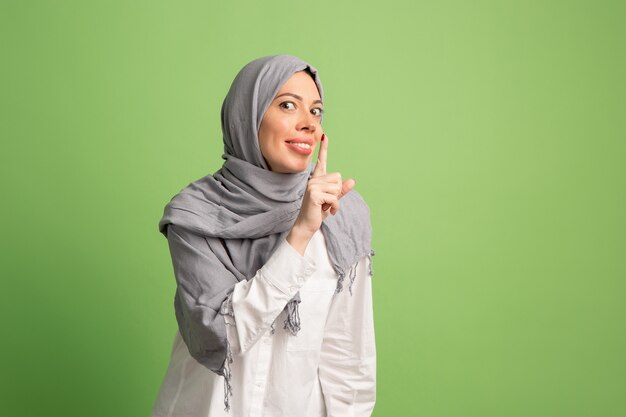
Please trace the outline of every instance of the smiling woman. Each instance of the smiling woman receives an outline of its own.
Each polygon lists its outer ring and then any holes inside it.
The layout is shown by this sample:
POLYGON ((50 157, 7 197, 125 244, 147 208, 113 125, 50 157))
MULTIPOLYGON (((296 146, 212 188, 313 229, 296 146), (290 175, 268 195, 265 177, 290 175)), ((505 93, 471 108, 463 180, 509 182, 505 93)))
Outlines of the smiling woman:
POLYGON ((320 95, 311 74, 305 71, 299 71, 285 82, 266 111, 259 130, 259 145, 266 162, 272 171, 283 173, 295 173, 304 171, 310 163, 313 153, 322 136, 321 122, 323 109, 320 95))
POLYGON ((151 416, 207 417, 232 416, 343 416, 370 417, 375 403, 376 367, 371 288, 372 256, 369 208, 354 189, 355 181, 326 170, 329 141, 322 129, 322 88, 316 68, 293 56, 281 55, 259 58, 245 66, 236 77, 221 108, 225 163, 220 170, 197 180, 174 196, 166 207, 158 229, 167 237, 177 285, 174 303, 178 325, 170 362, 151 416), (310 163, 319 144, 318 158, 315 164, 310 163), (343 291, 345 278, 349 276, 349 291, 343 291), (275 327, 276 322, 283 323, 282 330, 275 327))

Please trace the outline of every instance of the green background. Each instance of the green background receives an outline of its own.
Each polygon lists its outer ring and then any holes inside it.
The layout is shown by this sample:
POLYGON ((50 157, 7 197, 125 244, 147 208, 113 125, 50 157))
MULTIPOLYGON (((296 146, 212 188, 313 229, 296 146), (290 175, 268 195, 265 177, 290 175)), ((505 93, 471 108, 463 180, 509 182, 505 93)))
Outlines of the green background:
POLYGON ((329 169, 353 178, 371 208, 374 231, 374 298, 378 361, 378 395, 374 416, 484 417, 589 416, 626 416, 626 78, 626 4, 622 1, 386 1, 382 2, 18 1, 2 1, 0 8, 2 221, 0 400, 3 416, 147 416, 165 372, 176 325, 172 307, 174 282, 166 241, 156 228, 166 201, 190 182, 220 168, 222 148, 218 111, 233 77, 246 62, 263 55, 290 52, 318 67, 326 90, 325 132, 330 136, 329 169))

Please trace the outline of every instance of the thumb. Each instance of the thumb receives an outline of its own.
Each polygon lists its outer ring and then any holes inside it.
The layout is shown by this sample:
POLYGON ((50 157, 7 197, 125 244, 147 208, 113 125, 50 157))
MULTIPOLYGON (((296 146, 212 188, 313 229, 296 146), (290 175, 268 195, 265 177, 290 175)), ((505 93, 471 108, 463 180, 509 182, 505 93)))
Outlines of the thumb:
POLYGON ((343 197, 345 195, 355 187, 356 183, 357 182, 353 179, 348 179, 342 183, 342 190, 340 195, 339 198, 343 197))

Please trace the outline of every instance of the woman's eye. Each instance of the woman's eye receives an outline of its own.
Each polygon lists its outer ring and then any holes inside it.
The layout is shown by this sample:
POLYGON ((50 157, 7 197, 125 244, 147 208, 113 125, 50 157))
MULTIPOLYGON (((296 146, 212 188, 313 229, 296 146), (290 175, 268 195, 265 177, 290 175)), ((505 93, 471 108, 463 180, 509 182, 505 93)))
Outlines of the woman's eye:
POLYGON ((315 108, 311 110, 311 113, 315 115, 316 116, 321 116, 323 112, 323 109, 319 108, 315 108))
POLYGON ((293 102, 287 101, 285 102, 280 103, 280 104, 281 107, 286 109, 289 110, 295 109, 295 106, 293 102))

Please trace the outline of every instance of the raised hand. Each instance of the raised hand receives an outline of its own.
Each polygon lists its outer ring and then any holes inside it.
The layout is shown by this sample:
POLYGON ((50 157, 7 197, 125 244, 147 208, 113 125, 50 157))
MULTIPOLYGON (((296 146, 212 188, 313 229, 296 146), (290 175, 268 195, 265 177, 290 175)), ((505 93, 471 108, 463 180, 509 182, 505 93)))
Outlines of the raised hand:
POLYGON ((314 233, 320 228, 323 220, 330 215, 335 215, 340 208, 340 199, 355 187, 355 182, 352 178, 342 182, 341 174, 337 172, 327 173, 328 138, 324 134, 320 143, 317 162, 311 177, 308 182, 300 211, 292 229, 287 237, 288 242, 303 255, 305 249, 314 233))

